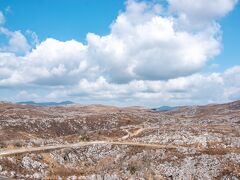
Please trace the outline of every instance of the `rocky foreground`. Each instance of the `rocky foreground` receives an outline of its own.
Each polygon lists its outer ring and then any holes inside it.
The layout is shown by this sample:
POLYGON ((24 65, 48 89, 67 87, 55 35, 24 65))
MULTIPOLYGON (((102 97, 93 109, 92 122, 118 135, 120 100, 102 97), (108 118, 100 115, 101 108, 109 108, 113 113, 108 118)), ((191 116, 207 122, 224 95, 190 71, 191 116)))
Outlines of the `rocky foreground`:
POLYGON ((137 179, 222 179, 240 179, 240 101, 227 104, 187 107, 181 107, 171 111, 157 112, 139 107, 121 108, 97 105, 87 106, 74 105, 58 107, 39 107, 27 105, 19 105, 7 103, 0 103, 0 176, 16 179, 69 179, 98 180, 137 179))

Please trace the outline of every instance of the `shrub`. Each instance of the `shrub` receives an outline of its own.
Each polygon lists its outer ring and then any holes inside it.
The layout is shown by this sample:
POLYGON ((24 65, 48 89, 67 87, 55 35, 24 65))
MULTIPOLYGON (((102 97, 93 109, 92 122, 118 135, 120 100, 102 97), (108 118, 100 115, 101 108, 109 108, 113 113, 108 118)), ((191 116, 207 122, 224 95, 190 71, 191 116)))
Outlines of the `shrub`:
POLYGON ((135 172, 137 171, 137 168, 135 166, 131 165, 128 167, 128 169, 132 175, 136 173, 135 172))
POLYGON ((87 135, 84 135, 80 136, 80 141, 82 141, 86 142, 90 140, 90 139, 87 135))

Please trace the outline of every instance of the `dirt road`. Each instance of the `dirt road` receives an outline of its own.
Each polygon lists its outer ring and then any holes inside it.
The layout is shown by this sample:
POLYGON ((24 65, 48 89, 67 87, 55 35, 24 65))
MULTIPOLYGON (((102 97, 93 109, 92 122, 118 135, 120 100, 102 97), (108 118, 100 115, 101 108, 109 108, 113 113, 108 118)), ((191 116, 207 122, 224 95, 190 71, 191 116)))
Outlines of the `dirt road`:
POLYGON ((6 177, 0 176, 0 180, 11 180, 11 179, 6 177))
POLYGON ((38 147, 34 147, 15 149, 8 149, 0 151, 0 157, 2 156, 6 156, 19 154, 35 152, 43 151, 47 151, 60 149, 69 148, 74 148, 86 146, 97 144, 104 144, 121 145, 138 146, 142 147, 159 148, 167 148, 169 149, 176 148, 176 146, 172 145, 151 144, 132 142, 120 142, 102 141, 93 141, 91 142, 82 142, 71 144, 59 145, 55 145, 38 147))
MULTIPOLYGON (((181 146, 182 147, 190 147, 190 145, 185 145, 187 146, 181 145, 176 145, 168 144, 170 145, 162 144, 158 144, 150 143, 152 144, 138 142, 122 141, 93 141, 89 142, 82 142, 70 144, 58 145, 54 145, 38 147, 21 148, 17 149, 10 149, 0 150, 0 157, 2 156, 6 156, 20 154, 36 152, 44 151, 48 151, 60 149, 69 148, 75 148, 93 145, 104 144, 119 145, 123 145, 134 146, 151 148, 160 149, 175 149, 181 146)), ((197 147, 194 145, 191 146, 194 147, 198 150, 204 152, 202 151, 211 150, 218 151, 222 153, 224 152, 240 153, 240 149, 238 148, 205 148, 197 147)))

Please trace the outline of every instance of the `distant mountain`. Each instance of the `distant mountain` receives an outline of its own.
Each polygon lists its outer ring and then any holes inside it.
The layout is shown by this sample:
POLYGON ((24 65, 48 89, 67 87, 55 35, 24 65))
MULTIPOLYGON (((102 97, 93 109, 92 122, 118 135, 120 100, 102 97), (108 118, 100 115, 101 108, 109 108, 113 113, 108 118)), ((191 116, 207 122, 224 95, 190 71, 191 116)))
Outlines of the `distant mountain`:
POLYGON ((177 107, 166 106, 162 106, 158 108, 154 108, 151 110, 158 112, 164 111, 168 111, 176 109, 177 107))
POLYGON ((40 106, 61 106, 73 104, 75 103, 71 101, 55 102, 38 102, 30 101, 26 101, 24 102, 17 102, 17 104, 27 105, 40 106))

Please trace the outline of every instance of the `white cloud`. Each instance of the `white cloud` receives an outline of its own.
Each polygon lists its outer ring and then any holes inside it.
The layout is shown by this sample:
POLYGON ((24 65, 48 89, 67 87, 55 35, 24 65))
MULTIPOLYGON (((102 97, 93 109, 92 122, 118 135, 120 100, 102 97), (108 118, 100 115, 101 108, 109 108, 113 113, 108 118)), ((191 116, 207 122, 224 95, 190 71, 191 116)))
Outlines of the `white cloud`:
POLYGON ((236 66, 234 67, 229 69, 225 71, 224 76, 224 77, 226 80, 226 81, 229 85, 233 85, 240 86, 240 80, 239 82, 240 78, 240 66, 236 66))
POLYGON ((234 6, 237 4, 238 0, 188 0, 168 0, 170 7, 170 11, 172 11, 176 12, 182 16, 185 16, 191 20, 196 21, 195 22, 199 23, 199 21, 211 21, 217 19, 215 18, 220 18, 224 16, 232 10, 233 10, 234 6))
POLYGON ((202 31, 207 31, 214 32, 220 39, 221 35, 220 26, 217 22, 219 20, 232 10, 233 10, 234 6, 237 4, 238 0, 196 0, 198 1, 190 0, 168 0, 169 4, 169 11, 174 14, 177 20, 175 24, 176 29, 192 31, 193 32, 201 30, 202 31))
MULTIPOLYGON (((172 16, 167 17, 160 15, 162 7, 158 4, 142 2, 137 2, 133 0, 129 0, 127 3, 126 11, 119 14, 117 18, 111 26, 111 31, 109 35, 103 36, 99 36, 93 33, 87 34, 87 44, 84 45, 80 42, 73 40, 62 42, 51 38, 47 39, 39 44, 23 58, 22 67, 19 67, 14 74, 19 80, 24 79, 28 82, 38 83, 48 85, 56 85, 73 84, 84 78, 92 80, 102 76, 109 82, 124 83, 134 80, 165 80, 182 76, 187 76, 195 73, 202 69, 208 60, 220 53, 221 45, 218 35, 220 29, 215 26, 211 26, 209 30, 202 30, 195 32, 184 30, 179 30, 175 28, 175 24, 179 21, 172 16)), ((9 45, 4 50, 15 53, 20 52, 28 53, 30 47, 25 37, 18 31, 12 32, 2 27, 2 33, 10 36, 9 45)))
POLYGON ((26 32, 28 36, 30 36, 31 41, 30 42, 33 47, 35 47, 40 44, 40 41, 36 33, 30 30, 27 30, 26 32))
POLYGON ((240 99, 240 66, 236 66, 234 67, 229 69, 224 72, 223 76, 225 80, 226 88, 227 88, 225 92, 226 96, 228 96, 230 100, 240 99))
MULTIPOLYGON (((7 28, 4 26, 5 20, 4 14, 0 11, 0 35, 3 35, 7 40, 7 44, 5 44, 1 43, 0 50, 0 54, 1 52, 8 53, 14 53, 18 55, 24 55, 30 51, 31 47, 28 42, 27 38, 23 35, 21 31, 12 31, 7 28)), ((4 11, 8 12, 10 11, 10 7, 6 7, 8 8, 4 11)), ((36 34, 32 33, 32 37, 33 36, 36 34)))
POLYGON ((19 55, 23 55, 27 53, 31 48, 29 44, 28 45, 28 41, 24 35, 19 31, 11 31, 6 28, 2 27, 0 27, 0 33, 5 35, 8 39, 8 44, 0 48, 0 51, 7 52, 11 52, 19 55))
POLYGON ((60 96, 64 99, 72 99, 70 98, 88 102, 93 102, 110 103, 116 102, 123 105, 142 105, 157 106, 161 104, 176 105, 197 104, 201 104, 217 102, 225 102, 239 98, 240 84, 233 84, 229 83, 229 79, 233 79, 240 83, 239 72, 234 70, 240 68, 236 66, 222 73, 196 74, 186 77, 182 77, 165 81, 157 81, 137 80, 124 84, 109 83, 102 77, 101 77, 94 81, 90 81, 86 79, 82 79, 79 83, 70 89, 66 88, 52 91, 46 98, 50 100, 58 100, 60 96), (232 73, 229 74, 230 70, 232 73))
POLYGON ((120 14, 111 27, 111 34, 101 37, 94 34, 88 34, 87 39, 91 58, 96 59, 95 62, 99 63, 107 79, 114 82, 125 82, 134 79, 144 79, 151 80, 166 79, 189 75, 199 71, 203 67, 207 61, 218 54, 221 48, 220 41, 218 37, 219 29, 217 26, 211 26, 207 31, 203 30, 197 32, 177 30, 174 25, 179 21, 172 16, 166 17, 161 16, 153 10, 154 8, 146 3, 138 3, 134 1, 128 1, 128 4, 126 12, 120 14))
POLYGON ((29 93, 28 91, 22 90, 24 91, 20 91, 17 95, 16 98, 17 100, 26 101, 24 100, 28 101, 29 99, 34 100, 40 97, 35 93, 29 93))

